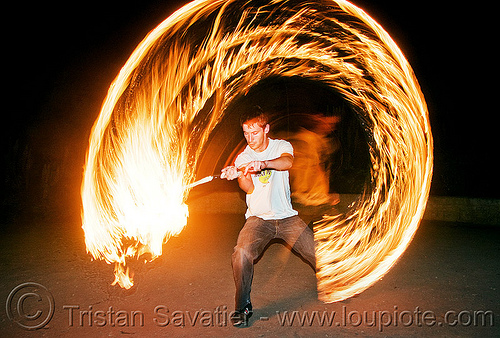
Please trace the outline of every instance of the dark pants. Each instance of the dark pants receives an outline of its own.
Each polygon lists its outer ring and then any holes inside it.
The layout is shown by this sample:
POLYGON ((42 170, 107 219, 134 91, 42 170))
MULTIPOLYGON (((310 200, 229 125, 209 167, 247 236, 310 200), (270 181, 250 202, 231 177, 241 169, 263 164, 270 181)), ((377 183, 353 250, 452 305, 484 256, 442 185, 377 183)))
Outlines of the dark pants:
POLYGON ((234 277, 236 288, 235 306, 236 310, 241 310, 246 304, 250 302, 250 294, 254 267, 253 269, 254 262, 262 253, 267 244, 273 239, 282 239, 286 242, 299 254, 315 268, 316 264, 313 232, 298 215, 278 220, 264 220, 258 217, 252 216, 247 219, 245 224, 239 234, 232 258, 233 275, 234 277))

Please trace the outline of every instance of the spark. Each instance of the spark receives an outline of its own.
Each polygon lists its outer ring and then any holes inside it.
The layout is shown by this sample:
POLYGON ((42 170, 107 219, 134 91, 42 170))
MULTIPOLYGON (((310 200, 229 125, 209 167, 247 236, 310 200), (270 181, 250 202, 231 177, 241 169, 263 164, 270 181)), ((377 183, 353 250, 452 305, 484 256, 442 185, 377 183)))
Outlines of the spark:
POLYGON ((433 144, 425 101, 414 74, 403 54, 383 28, 359 8, 346 1, 291 1, 273 0, 268 3, 236 0, 222 1, 197 0, 180 9, 149 33, 134 51, 112 84, 91 133, 82 186, 82 221, 87 249, 93 258, 115 263, 115 283, 127 288, 133 285, 128 275, 126 260, 148 253, 152 260, 162 254, 162 244, 182 231, 187 222, 188 208, 185 202, 192 186, 197 160, 210 134, 225 115, 229 104, 263 79, 272 76, 289 77, 296 76, 326 84, 351 106, 366 130, 371 157, 371 180, 358 200, 345 214, 324 216, 314 227, 316 246, 319 299, 328 302, 343 300, 363 291, 387 273, 411 241, 422 217, 429 193, 432 172, 433 144))

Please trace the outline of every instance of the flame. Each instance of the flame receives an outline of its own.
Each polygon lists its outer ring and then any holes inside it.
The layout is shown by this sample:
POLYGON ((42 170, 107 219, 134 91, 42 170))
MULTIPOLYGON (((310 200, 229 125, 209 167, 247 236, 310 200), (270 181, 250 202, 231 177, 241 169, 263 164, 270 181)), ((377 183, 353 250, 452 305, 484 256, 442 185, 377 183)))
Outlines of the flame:
POLYGON ((227 111, 227 107, 238 95, 242 95, 261 80, 270 76, 298 76, 328 85, 350 104, 365 128, 369 142, 372 178, 364 193, 345 215, 326 215, 315 226, 318 289, 320 299, 326 302, 338 301, 363 291, 386 273, 408 246, 420 222, 428 197, 432 172, 432 140, 426 104, 411 67, 397 46, 385 31, 363 11, 346 1, 291 1, 273 0, 268 3, 236 0, 222 1, 199 0, 186 5, 164 21, 139 44, 112 84, 91 133, 82 186, 82 219, 87 249, 93 257, 115 264, 115 282, 126 288, 133 286, 126 267, 126 259, 147 254, 153 259, 161 255, 162 244, 180 232, 186 224, 188 213, 185 203, 194 176, 197 160, 209 135, 227 111))

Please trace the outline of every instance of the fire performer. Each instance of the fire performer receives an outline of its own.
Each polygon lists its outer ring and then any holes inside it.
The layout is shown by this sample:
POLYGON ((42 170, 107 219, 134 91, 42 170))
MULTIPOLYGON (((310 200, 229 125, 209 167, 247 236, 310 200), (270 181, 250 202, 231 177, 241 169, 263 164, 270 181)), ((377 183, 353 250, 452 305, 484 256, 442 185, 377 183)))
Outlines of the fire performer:
POLYGON ((257 106, 242 116, 240 121, 247 144, 243 152, 238 155, 233 166, 222 169, 221 177, 230 180, 238 179, 239 186, 246 194, 247 211, 245 215, 246 221, 239 234, 232 258, 233 274, 236 288, 235 303, 235 311, 231 317, 234 326, 246 325, 253 312, 250 296, 254 267, 254 262, 262 253, 267 244, 273 239, 277 238, 285 241, 315 269, 315 261, 314 237, 312 231, 292 207, 290 194, 289 173, 294 158, 292 145, 287 140, 272 139, 268 137, 270 128, 268 116, 257 106))

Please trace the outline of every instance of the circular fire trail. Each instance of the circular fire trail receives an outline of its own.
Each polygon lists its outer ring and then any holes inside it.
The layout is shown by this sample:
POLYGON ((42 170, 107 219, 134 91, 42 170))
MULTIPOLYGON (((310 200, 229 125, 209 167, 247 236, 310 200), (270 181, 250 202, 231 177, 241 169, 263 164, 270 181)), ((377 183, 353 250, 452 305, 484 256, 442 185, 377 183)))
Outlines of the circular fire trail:
POLYGON ((126 259, 147 254, 150 260, 162 254, 162 244, 181 231, 186 224, 188 213, 186 202, 199 156, 210 134, 223 118, 231 101, 268 77, 298 77, 324 84, 341 96, 353 109, 366 130, 371 162, 371 180, 366 184, 364 193, 345 215, 325 216, 315 226, 318 289, 320 299, 326 302, 340 301, 361 292, 382 277, 405 250, 417 229, 428 198, 432 172, 432 139, 426 105, 413 71, 397 46, 385 31, 363 11, 346 1, 283 1, 198 0, 186 5, 164 21, 139 44, 112 84, 91 134, 82 187, 83 225, 87 250, 95 258, 115 263, 115 283, 126 288, 133 286, 126 270, 126 259))

